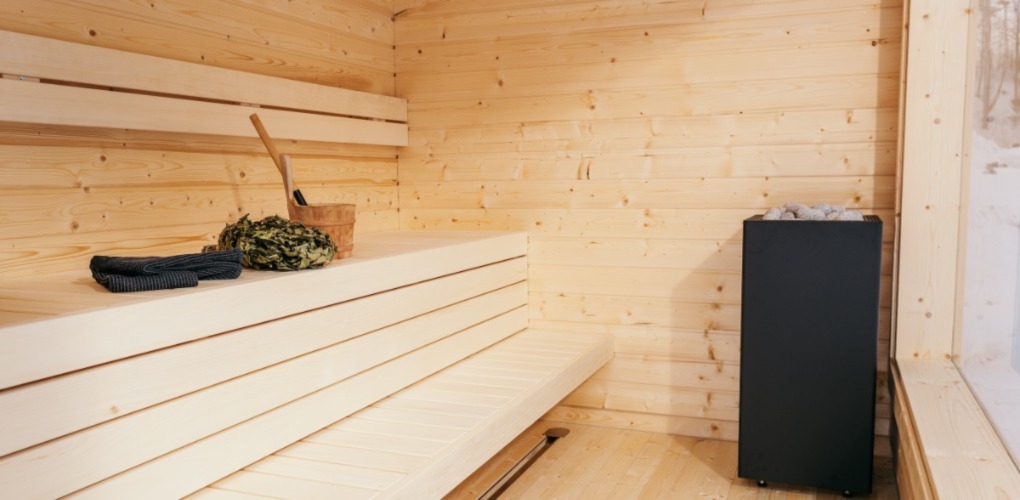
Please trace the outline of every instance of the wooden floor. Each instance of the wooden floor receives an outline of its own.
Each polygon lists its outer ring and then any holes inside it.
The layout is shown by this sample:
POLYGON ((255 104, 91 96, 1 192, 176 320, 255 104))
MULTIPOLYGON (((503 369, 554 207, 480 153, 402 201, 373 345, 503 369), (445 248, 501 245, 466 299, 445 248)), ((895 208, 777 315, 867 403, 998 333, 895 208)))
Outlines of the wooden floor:
MULTIPOLYGON (((780 499, 842 499, 840 493, 772 483, 768 488, 758 488, 753 481, 737 478, 737 444, 733 442, 693 438, 663 434, 596 427, 547 421, 539 421, 450 493, 447 499, 475 499, 537 443, 546 429, 556 427, 569 428, 569 435, 555 443, 502 495, 500 499, 571 498, 596 499, 691 499, 695 498, 780 499)), ((874 493, 868 498, 883 499, 898 499, 891 460, 882 458, 876 462, 874 493)))

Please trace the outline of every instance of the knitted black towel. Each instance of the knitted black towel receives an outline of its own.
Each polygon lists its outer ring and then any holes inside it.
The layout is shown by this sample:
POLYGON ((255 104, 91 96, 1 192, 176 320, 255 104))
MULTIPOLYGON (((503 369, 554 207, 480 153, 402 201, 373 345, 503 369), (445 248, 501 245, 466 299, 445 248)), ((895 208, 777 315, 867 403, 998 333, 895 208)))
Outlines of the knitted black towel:
POLYGON ((132 276, 113 274, 109 274, 93 272, 94 279, 113 293, 146 291, 190 287, 195 287, 198 283, 198 279, 195 273, 188 271, 173 271, 154 275, 140 275, 132 276))
POLYGON ((240 263, 243 255, 238 249, 227 251, 180 255, 169 257, 124 257, 94 256, 90 263, 90 269, 96 281, 114 293, 165 289, 197 286, 198 280, 211 279, 235 279, 241 274, 242 268, 240 263))

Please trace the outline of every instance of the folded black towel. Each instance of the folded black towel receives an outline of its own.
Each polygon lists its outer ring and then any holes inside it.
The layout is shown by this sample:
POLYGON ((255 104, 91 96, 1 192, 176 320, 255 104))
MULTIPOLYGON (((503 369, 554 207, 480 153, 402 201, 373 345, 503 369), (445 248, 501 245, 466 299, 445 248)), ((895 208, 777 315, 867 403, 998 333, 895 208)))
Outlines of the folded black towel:
POLYGON ((112 292, 132 292, 197 286, 198 280, 213 279, 236 279, 242 272, 241 262, 243 255, 240 250, 224 251, 182 255, 167 257, 124 257, 94 256, 90 263, 90 269, 95 280, 112 292))
POLYGON ((93 272, 94 279, 113 293, 146 291, 190 287, 195 287, 198 283, 198 279, 195 273, 188 271, 172 271, 166 273, 151 275, 141 275, 131 276, 93 272))

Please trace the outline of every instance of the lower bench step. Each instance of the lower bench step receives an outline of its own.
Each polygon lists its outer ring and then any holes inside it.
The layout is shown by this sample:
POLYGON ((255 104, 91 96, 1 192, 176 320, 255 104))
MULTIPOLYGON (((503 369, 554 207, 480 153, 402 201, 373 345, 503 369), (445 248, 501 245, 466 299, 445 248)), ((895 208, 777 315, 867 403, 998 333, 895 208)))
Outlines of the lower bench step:
POLYGON ((526 330, 424 379, 277 452, 191 495, 193 499, 271 498, 438 498, 447 493, 609 360, 613 353, 609 337, 530 330, 526 330))

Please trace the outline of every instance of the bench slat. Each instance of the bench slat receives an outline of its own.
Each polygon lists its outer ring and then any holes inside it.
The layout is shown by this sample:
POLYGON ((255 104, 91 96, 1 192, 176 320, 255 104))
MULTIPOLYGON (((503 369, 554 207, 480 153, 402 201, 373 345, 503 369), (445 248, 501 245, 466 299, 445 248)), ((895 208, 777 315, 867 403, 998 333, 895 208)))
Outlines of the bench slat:
POLYGON ((472 417, 435 414, 425 414, 418 412, 374 407, 370 407, 358 412, 358 418, 366 420, 398 426, 407 423, 416 423, 424 425, 457 429, 467 429, 478 423, 480 419, 472 417))
POLYGON ((368 144, 390 146, 407 146, 407 124, 367 120, 272 109, 255 110, 250 107, 139 94, 6 79, 0 79, 0 93, 5 99, 0 111, 0 121, 69 126, 97 127, 179 133, 250 137, 257 136, 248 117, 256 110, 276 138, 341 143, 368 144))
POLYGON ((269 497, 238 492, 211 488, 207 488, 189 498, 197 500, 265 500, 269 497))
POLYGON ((425 460, 426 458, 380 451, 330 445, 300 441, 289 446, 275 453, 276 456, 290 457, 332 463, 348 465, 355 465, 379 470, 406 473, 425 460))
POLYGON ((217 488, 232 489, 238 492, 256 493, 260 496, 281 499, 328 499, 332 498, 349 500, 368 499, 373 498, 378 495, 378 491, 290 477, 246 471, 242 471, 217 483, 217 488))
POLYGON ((291 477, 375 490, 382 490, 396 483, 403 475, 399 473, 368 468, 274 455, 247 468, 250 471, 291 477))

